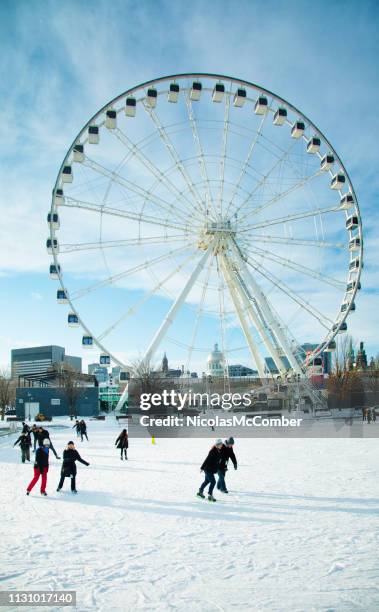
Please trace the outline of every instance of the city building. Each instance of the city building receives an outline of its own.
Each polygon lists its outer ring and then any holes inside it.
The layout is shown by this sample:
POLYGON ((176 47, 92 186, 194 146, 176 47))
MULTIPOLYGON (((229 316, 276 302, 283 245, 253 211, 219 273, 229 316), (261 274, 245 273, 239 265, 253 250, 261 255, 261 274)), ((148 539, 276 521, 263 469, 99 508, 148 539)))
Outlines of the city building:
POLYGON ((121 396, 121 391, 118 385, 101 383, 99 385, 99 391, 100 409, 106 409, 112 411, 116 407, 119 400, 121 396))
POLYGON ((225 362, 223 353, 219 350, 217 342, 215 343, 213 351, 208 355, 207 360, 207 374, 216 377, 224 377, 225 373, 225 362))
POLYGON ((258 375, 258 374, 257 370, 254 370, 246 366, 239 364, 235 364, 233 365, 229 365, 228 368, 228 372, 230 377, 248 377, 246 376, 253 377, 258 375))
POLYGON ((77 394, 74 409, 70 408, 68 396, 64 387, 33 387, 18 387, 16 390, 16 414, 18 418, 33 421, 37 414, 41 413, 46 417, 51 418, 59 416, 69 416, 72 411, 76 416, 87 417, 99 415, 99 390, 98 386, 85 386, 81 387, 77 394))
POLYGON ((111 376, 113 380, 113 382, 119 382, 120 378, 121 368, 120 366, 113 366, 111 372, 111 376))
POLYGON ((63 347, 52 345, 47 346, 42 346, 16 349, 12 349, 11 354, 11 376, 15 378, 36 374, 37 375, 47 371, 54 364, 67 363, 71 366, 78 372, 82 372, 82 361, 80 357, 66 355, 63 347))
POLYGON ((107 367, 103 366, 102 366, 98 363, 93 363, 88 365, 88 374, 95 376, 98 382, 101 383, 107 383, 109 379, 107 367))
POLYGON ((169 365, 167 356, 165 351, 162 361, 161 365, 161 369, 157 372, 155 373, 159 376, 170 378, 177 378, 181 377, 184 373, 184 367, 183 365, 181 369, 170 368, 169 365))
POLYGON ((364 342, 360 341, 360 347, 357 353, 356 362, 356 363, 355 367, 360 370, 366 370, 367 368, 367 356, 364 347, 364 342))

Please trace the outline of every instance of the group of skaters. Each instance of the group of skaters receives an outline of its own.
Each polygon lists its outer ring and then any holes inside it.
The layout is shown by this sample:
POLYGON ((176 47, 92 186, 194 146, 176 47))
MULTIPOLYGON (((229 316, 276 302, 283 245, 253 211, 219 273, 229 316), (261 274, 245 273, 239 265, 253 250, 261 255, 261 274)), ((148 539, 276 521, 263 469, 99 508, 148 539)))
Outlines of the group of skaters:
MULTIPOLYGON (((27 488, 26 493, 28 496, 41 477, 41 486, 40 491, 42 496, 47 496, 46 489, 49 466, 49 457, 50 449, 54 454, 59 461, 60 459, 52 443, 49 432, 43 426, 35 424, 31 427, 22 421, 22 431, 19 437, 15 442, 13 446, 19 445, 21 450, 21 462, 30 461, 30 453, 32 445, 35 454, 34 465, 34 475, 27 488)), ((79 452, 75 449, 75 445, 73 441, 69 441, 63 453, 63 457, 60 480, 57 489, 58 493, 62 488, 66 477, 71 479, 71 492, 77 494, 76 483, 76 473, 77 475, 76 460, 88 466, 88 462, 81 458, 79 452)), ((83 440, 84 435, 88 441, 87 431, 87 427, 84 420, 80 421, 77 420, 74 426, 76 428, 78 436, 83 440)))
POLYGON ((369 424, 372 422, 376 422, 377 415, 376 414, 375 408, 372 409, 368 408, 363 408, 362 411, 362 420, 363 422, 367 422, 369 424))
POLYGON ((21 450, 21 460, 23 464, 26 460, 30 462, 30 450, 33 445, 33 451, 35 454, 37 446, 41 447, 45 439, 49 439, 50 443, 50 447, 57 459, 60 459, 51 441, 49 432, 42 426, 34 424, 31 428, 24 422, 22 422, 22 432, 21 434, 14 444, 14 446, 19 445, 21 450))
MULTIPOLYGON (((30 449, 32 445, 31 435, 33 439, 33 452, 35 452, 34 475, 27 487, 26 496, 30 493, 41 477, 41 495, 47 496, 46 489, 49 466, 49 454, 51 449, 56 458, 60 459, 53 446, 48 430, 38 425, 34 425, 30 428, 24 421, 21 434, 14 444, 20 446, 22 463, 30 460, 30 449)), ((217 488, 221 493, 228 494, 225 477, 230 460, 237 471, 237 461, 234 451, 234 440, 232 436, 224 441, 220 438, 215 441, 200 469, 204 474, 205 478, 197 493, 198 498, 205 499, 204 491, 208 486, 208 501, 215 502, 213 492, 216 485, 216 474, 217 476, 217 488)), ((63 458, 60 478, 56 491, 60 492, 64 484, 65 478, 71 478, 71 492, 77 494, 76 477, 77 473, 76 462, 78 461, 87 466, 91 464, 82 458, 76 449, 73 441, 69 441, 63 453, 63 458)), ((127 450, 129 446, 128 432, 124 428, 115 441, 115 445, 120 451, 120 460, 127 460, 127 450)), ((88 440, 86 423, 77 419, 74 427, 82 441, 84 436, 88 440)))
POLYGON ((216 500, 213 495, 213 491, 216 484, 216 480, 215 476, 217 473, 217 489, 223 493, 229 493, 226 485, 225 478, 229 460, 231 460, 235 470, 237 470, 237 460, 233 449, 234 445, 234 437, 230 437, 223 442, 220 438, 216 440, 209 452, 200 469, 201 472, 204 472, 205 478, 197 493, 198 497, 205 499, 204 491, 208 485, 208 501, 215 502, 216 500))
POLYGON ((73 429, 75 428, 76 429, 77 437, 80 437, 82 442, 83 441, 84 436, 88 442, 87 427, 87 426, 84 420, 80 420, 76 419, 73 429))

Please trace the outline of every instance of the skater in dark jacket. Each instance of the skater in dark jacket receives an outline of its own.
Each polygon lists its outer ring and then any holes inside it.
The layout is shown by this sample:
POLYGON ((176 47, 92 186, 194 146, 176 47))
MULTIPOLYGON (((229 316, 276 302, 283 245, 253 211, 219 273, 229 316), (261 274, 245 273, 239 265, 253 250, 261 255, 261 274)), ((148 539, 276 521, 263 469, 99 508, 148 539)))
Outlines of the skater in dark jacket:
POLYGON ((35 461, 34 466, 34 476, 32 480, 29 484, 27 488, 27 496, 35 485, 41 475, 41 495, 47 496, 46 490, 48 467, 49 469, 49 451, 50 441, 46 438, 43 443, 43 446, 38 447, 36 451, 35 461))
POLYGON ((22 463, 25 463, 25 459, 30 462, 30 448, 32 444, 30 434, 28 433, 22 433, 19 437, 15 442, 13 446, 20 445, 21 453, 21 459, 22 463))
POLYGON ((82 420, 80 422, 80 429, 81 441, 83 441, 83 436, 85 436, 88 442, 87 429, 87 427, 85 422, 86 421, 82 420))
POLYGON ((82 458, 76 449, 73 441, 69 441, 66 448, 63 453, 63 460, 61 473, 61 477, 58 485, 57 492, 59 492, 63 486, 66 477, 71 477, 71 489, 72 493, 77 493, 76 486, 76 478, 77 470, 75 461, 78 461, 85 465, 89 466, 90 464, 82 458))
POLYGON ((218 476, 217 489, 224 493, 228 493, 225 481, 225 476, 228 469, 227 464, 228 466, 229 458, 232 462, 235 470, 237 470, 237 460, 233 450, 234 441, 233 437, 226 440, 221 449, 221 458, 219 467, 218 472, 218 476))
POLYGON ((126 429, 123 429, 123 430, 118 437, 115 442, 115 446, 121 450, 121 455, 120 457, 122 461, 123 459, 123 453, 126 461, 127 460, 128 438, 128 434, 126 429))
POLYGON ((22 433, 28 433, 30 432, 30 428, 29 425, 28 425, 24 422, 22 422, 22 433))
POLYGON ((54 454, 57 459, 60 459, 51 441, 49 432, 41 426, 39 426, 37 432, 37 443, 39 446, 43 446, 44 440, 47 439, 49 440, 49 445, 54 454))
POLYGON ((77 437, 80 437, 80 423, 78 419, 77 418, 73 427, 74 428, 75 428, 77 435, 77 437))
POLYGON ((205 488, 209 485, 208 494, 208 501, 216 501, 213 495, 213 490, 216 483, 215 476, 214 476, 218 471, 220 465, 221 457, 221 450, 223 443, 221 439, 217 439, 214 445, 209 452, 207 457, 199 470, 204 471, 205 476, 205 480, 201 485, 197 494, 198 497, 205 498, 203 492, 205 488))

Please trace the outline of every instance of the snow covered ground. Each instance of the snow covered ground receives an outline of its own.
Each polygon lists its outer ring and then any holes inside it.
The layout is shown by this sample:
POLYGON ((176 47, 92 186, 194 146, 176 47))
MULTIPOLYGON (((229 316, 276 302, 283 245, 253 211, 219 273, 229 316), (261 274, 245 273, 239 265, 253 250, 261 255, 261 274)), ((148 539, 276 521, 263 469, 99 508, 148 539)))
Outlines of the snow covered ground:
MULTIPOLYGON (((32 465, 20 463, 20 451, 11 447, 17 435, 0 438, 1 502, 1 590, 20 589, 77 590, 77 610, 124 611, 135 610, 224 611, 349 612, 355 611, 375 612, 379 609, 378 528, 379 504, 378 465, 378 444, 376 439, 237 440, 235 448, 240 467, 227 473, 230 495, 215 494, 219 502, 212 504, 194 497, 202 478, 198 469, 211 445, 207 439, 161 439, 154 445, 147 439, 130 439, 129 461, 122 462, 113 444, 121 428, 112 417, 105 422, 88 421, 89 442, 78 442, 79 453, 92 464, 88 467, 78 464, 78 496, 71 495, 67 478, 64 492, 56 493, 61 463, 52 456, 46 498, 41 497, 37 488, 26 498, 25 489, 32 476, 32 465)), ((77 441, 72 429, 51 429, 51 438, 60 455, 69 438, 77 441)))

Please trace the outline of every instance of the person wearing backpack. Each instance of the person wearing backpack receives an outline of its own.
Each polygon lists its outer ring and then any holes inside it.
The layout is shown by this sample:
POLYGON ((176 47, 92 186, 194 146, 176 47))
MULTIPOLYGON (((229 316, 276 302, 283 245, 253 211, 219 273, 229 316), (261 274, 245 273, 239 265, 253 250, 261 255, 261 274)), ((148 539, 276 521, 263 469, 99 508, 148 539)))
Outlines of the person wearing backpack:
POLYGON ((25 463, 25 460, 30 461, 30 448, 32 444, 31 439, 30 433, 26 432, 24 434, 23 432, 15 442, 13 446, 19 445, 21 450, 21 459, 22 463, 25 463))
POLYGON ((31 491, 41 476, 41 487, 40 491, 42 496, 47 496, 46 490, 48 469, 49 469, 49 453, 50 441, 47 437, 43 442, 43 446, 39 446, 36 451, 34 467, 34 476, 27 488, 26 495, 29 495, 31 491))

